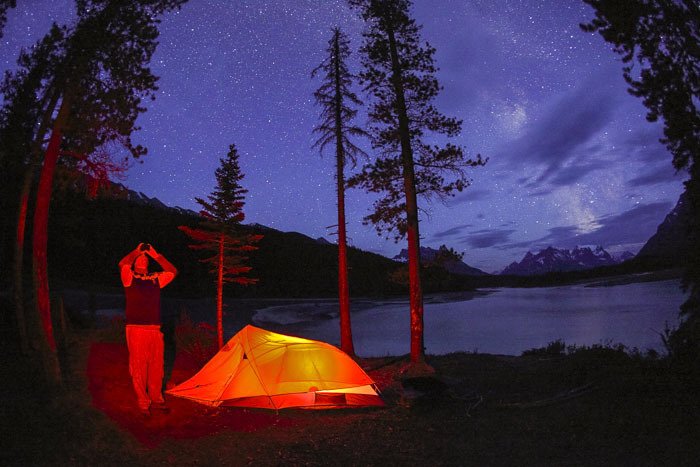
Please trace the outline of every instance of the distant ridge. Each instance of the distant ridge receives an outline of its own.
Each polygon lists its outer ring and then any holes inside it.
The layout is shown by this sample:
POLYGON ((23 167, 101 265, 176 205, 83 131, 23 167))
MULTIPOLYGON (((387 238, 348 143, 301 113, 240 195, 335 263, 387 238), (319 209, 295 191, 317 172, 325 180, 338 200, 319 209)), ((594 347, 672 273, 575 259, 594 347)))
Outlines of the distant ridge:
MULTIPOLYGON (((477 268, 472 267, 460 260, 452 260, 446 262, 443 266, 449 273, 466 276, 484 276, 489 274, 477 268)), ((421 260, 427 262, 434 261, 440 251, 429 247, 421 247, 420 252, 421 260)), ((404 262, 408 261, 408 253, 407 249, 402 249, 400 253, 393 258, 394 260, 404 262)))
MULTIPOLYGON (((191 240, 177 228, 182 225, 195 227, 203 217, 191 210, 169 207, 157 199, 115 184, 101 189, 95 197, 86 197, 82 190, 68 189, 52 206, 49 263, 62 265, 60 279, 70 284, 109 286, 118 286, 118 278, 115 274, 115 266, 123 255, 140 242, 148 242, 157 246, 179 270, 178 278, 166 291, 170 296, 189 297, 211 296, 213 284, 208 265, 202 262, 203 254, 189 247, 191 240)), ((282 297, 286 298, 309 297, 317 298, 337 296, 337 246, 297 232, 285 232, 252 223, 240 225, 240 230, 263 234, 258 250, 250 252, 247 264, 252 267, 251 276, 259 280, 255 286, 247 287, 231 283, 224 293, 232 297, 282 297)), ((378 254, 348 247, 348 266, 353 296, 377 297, 392 296, 403 293, 407 287, 393 279, 402 265, 378 254)), ((449 282, 441 279, 426 284, 426 290, 438 292, 460 290, 467 286, 457 281, 449 282)))
POLYGON ((112 189, 116 196, 121 197, 136 203, 174 211, 184 214, 189 215, 199 216, 199 213, 192 210, 179 207, 172 207, 167 205, 155 197, 148 197, 146 194, 132 190, 120 183, 112 183, 112 189))
POLYGON ((572 250, 554 248, 550 246, 534 255, 529 250, 520 262, 513 262, 502 271, 500 275, 518 275, 525 276, 543 274, 551 272, 563 272, 590 269, 602 266, 616 265, 635 256, 627 251, 615 256, 609 253, 601 246, 597 246, 594 250, 589 247, 577 247, 572 250))

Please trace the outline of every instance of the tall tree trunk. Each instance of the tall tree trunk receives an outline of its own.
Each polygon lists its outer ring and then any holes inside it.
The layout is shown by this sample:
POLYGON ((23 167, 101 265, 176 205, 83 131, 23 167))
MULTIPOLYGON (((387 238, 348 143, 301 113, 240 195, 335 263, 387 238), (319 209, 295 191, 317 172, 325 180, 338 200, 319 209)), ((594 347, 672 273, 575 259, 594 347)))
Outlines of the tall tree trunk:
POLYGON ((29 350, 29 342, 25 310, 23 269, 27 213, 28 209, 28 202, 34 177, 35 170, 40 164, 42 141, 49 127, 49 123, 58 101, 58 93, 53 92, 45 110, 38 130, 33 142, 30 157, 30 162, 25 171, 19 199, 16 235, 15 239, 13 265, 13 298, 21 351, 26 354, 29 350))
POLYGON ((64 97, 59 111, 53 126, 52 133, 45 155, 41 171, 33 220, 32 240, 34 289, 36 300, 36 309, 41 322, 48 351, 42 352, 49 381, 59 385, 61 381, 60 368, 56 351, 56 343, 53 331, 49 289, 47 255, 48 231, 48 221, 54 172, 58 159, 62 136, 62 132, 70 107, 69 99, 64 97))
POLYGON ((218 265, 217 278, 217 335, 218 349, 220 350, 223 346, 223 279, 224 257, 224 234, 221 232, 219 239, 218 265))
POLYGON ((392 78, 396 100, 396 110, 398 119, 401 148, 403 181, 406 200, 406 212, 408 251, 409 284, 410 306, 410 356, 413 363, 424 362, 424 344, 423 298, 420 274, 420 241, 415 176, 409 125, 402 79, 402 70, 397 51, 395 35, 390 25, 387 29, 392 65, 392 78))
POLYGON ((355 356, 352 334, 350 310, 349 283, 348 276, 345 210, 345 191, 344 168, 345 158, 342 140, 342 118, 341 114, 342 102, 340 75, 340 49, 338 33, 336 32, 334 44, 335 54, 335 114, 337 185, 338 222, 338 280, 339 308, 341 339, 341 349, 350 356, 355 356))
POLYGON ((341 348, 347 355, 355 357, 351 324, 350 307, 349 286, 347 256, 347 247, 345 217, 344 194, 344 180, 341 167, 338 171, 338 249, 338 285, 340 313, 341 341, 341 348))
MULTIPOLYGON (((13 264, 13 296, 16 320, 18 329, 18 335, 20 342, 20 348, 23 354, 28 354, 29 350, 29 341, 27 331, 27 325, 25 316, 24 287, 23 267, 25 242, 26 220, 28 205, 28 199, 31 186, 32 176, 28 175, 25 178, 20 199, 13 264)), ((28 174, 34 173, 31 165, 27 170, 28 174)))
POLYGON ((48 225, 49 212, 53 180, 56 165, 59 157, 59 153, 62 137, 62 131, 69 109, 68 99, 64 98, 57 117, 54 123, 50 140, 45 155, 41 171, 38 188, 33 220, 32 242, 34 281, 37 311, 41 321, 47 343, 52 352, 56 352, 56 345, 53 333, 49 295, 48 270, 47 259, 48 225))

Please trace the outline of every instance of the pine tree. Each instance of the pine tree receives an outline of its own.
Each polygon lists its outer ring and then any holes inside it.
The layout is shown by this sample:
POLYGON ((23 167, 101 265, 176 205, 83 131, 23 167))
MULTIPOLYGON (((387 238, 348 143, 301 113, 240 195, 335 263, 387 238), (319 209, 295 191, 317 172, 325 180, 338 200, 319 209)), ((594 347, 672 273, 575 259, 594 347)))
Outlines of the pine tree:
POLYGON ((313 131, 320 135, 314 146, 322 152, 329 144, 334 146, 336 158, 336 184, 338 215, 338 285, 341 340, 341 349, 349 355, 354 356, 354 347, 352 338, 347 257, 347 243, 345 211, 345 179, 344 170, 347 159, 355 166, 358 157, 367 155, 350 140, 349 136, 365 136, 367 132, 351 123, 358 111, 350 105, 361 105, 361 101, 351 89, 354 77, 348 69, 347 62, 350 55, 349 41, 339 28, 334 28, 332 37, 328 44, 327 55, 321 64, 312 71, 312 77, 322 74, 323 83, 314 94, 317 103, 321 108, 321 122, 313 131))
POLYGON ((614 51, 621 56, 624 63, 623 74, 632 95, 642 98, 648 110, 647 120, 654 122, 662 117, 664 128, 664 137, 661 141, 671 153, 673 166, 678 170, 688 170, 690 177, 685 183, 686 195, 690 207, 689 244, 693 246, 688 252, 683 285, 689 296, 681 308, 682 323, 666 342, 673 355, 696 371, 700 366, 700 164, 698 160, 700 156, 700 64, 700 9, 696 0, 627 0, 623 2, 611 0, 583 0, 594 8, 595 17, 590 23, 580 25, 584 31, 597 32, 614 47, 614 51))
POLYGON ((199 229, 186 226, 177 227, 197 243, 190 245, 191 249, 207 251, 214 254, 200 261, 210 265, 210 272, 216 276, 217 296, 217 340, 219 349, 223 348, 223 284, 232 282, 243 285, 257 284, 258 279, 245 276, 252 268, 248 266, 246 253, 258 249, 255 245, 262 239, 262 235, 243 233, 240 226, 245 217, 243 212, 244 200, 247 191, 239 184, 244 177, 238 162, 239 157, 236 147, 232 144, 225 159, 220 159, 220 167, 215 171, 216 185, 215 190, 207 197, 208 201, 195 197, 196 202, 202 206, 201 215, 205 218, 199 229))
POLYGON ((461 147, 448 143, 442 147, 425 142, 428 132, 454 138, 461 131, 461 122, 443 115, 431 104, 441 89, 435 76, 436 70, 433 58, 435 49, 428 44, 421 44, 420 27, 409 15, 411 0, 349 0, 350 4, 359 10, 366 23, 362 53, 363 70, 360 74, 361 81, 374 100, 369 114, 373 147, 380 154, 374 162, 365 166, 360 174, 352 177, 348 182, 349 186, 361 187, 368 191, 385 194, 374 205, 374 211, 364 219, 374 224, 379 233, 394 232, 396 241, 407 236, 410 298, 411 359, 414 363, 424 360, 423 332, 423 296, 420 278, 418 196, 443 198, 466 188, 470 183, 465 174, 466 168, 482 165, 486 162, 479 157, 468 159, 461 147))
POLYGON ((24 310, 22 265, 23 261, 26 211, 28 204, 28 192, 35 169, 30 163, 30 155, 35 148, 40 149, 34 142, 37 122, 42 119, 42 107, 37 100, 37 95, 41 95, 44 81, 54 67, 57 59, 57 44, 64 36, 60 28, 54 26, 48 34, 32 48, 31 53, 23 51, 18 59, 19 69, 13 74, 7 73, 0 89, 3 95, 3 106, 0 110, 0 212, 5 213, 0 219, 3 239, 0 260, 3 264, 8 264, 12 253, 13 242, 9 238, 16 238, 13 267, 13 299, 20 346, 25 355, 29 350, 29 342, 24 310), (19 225, 13 223, 12 212, 17 210, 17 193, 22 193, 22 202, 18 204, 21 210, 17 217, 20 221, 19 225))
MULTIPOLYGON (((51 46, 51 65, 44 68, 41 84, 35 95, 37 121, 33 122, 36 129, 30 144, 30 152, 19 200, 15 262, 21 267, 23 255, 19 240, 24 236, 29 195, 36 166, 41 168, 32 223, 32 258, 36 312, 40 319, 49 351, 55 353, 56 345, 53 333, 49 297, 48 268, 46 255, 48 215, 55 167, 62 153, 78 154, 87 157, 101 147, 116 143, 126 148, 134 158, 146 154, 145 148, 131 143, 130 135, 136 129, 135 120, 145 109, 140 105, 143 98, 153 98, 157 79, 147 66, 157 44, 159 14, 179 6, 186 0, 76 0, 78 21, 71 27, 54 26, 43 41, 51 46), (48 145, 44 140, 49 133, 48 145)), ((32 75, 36 70, 27 66, 36 62, 20 60, 18 73, 6 77, 6 83, 23 74, 32 75)), ((52 369, 51 379, 59 380, 59 375, 52 369)))

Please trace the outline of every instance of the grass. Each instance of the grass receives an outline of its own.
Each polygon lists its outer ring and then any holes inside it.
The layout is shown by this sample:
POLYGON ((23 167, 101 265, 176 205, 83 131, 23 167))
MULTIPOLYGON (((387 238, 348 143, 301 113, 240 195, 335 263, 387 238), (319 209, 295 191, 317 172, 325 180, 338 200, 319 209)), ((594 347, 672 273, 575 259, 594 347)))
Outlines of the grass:
MULTIPOLYGON (((463 353, 429 357, 428 362, 437 372, 422 379, 422 391, 409 391, 411 380, 400 378, 407 358, 368 359, 362 362, 381 387, 387 406, 382 409, 337 410, 325 411, 297 410, 274 412, 230 408, 210 409, 184 400, 172 401, 173 413, 156 420, 139 420, 134 408, 132 420, 115 419, 96 402, 95 390, 86 370, 94 344, 109 340, 104 330, 75 332, 69 345, 68 368, 62 389, 50 394, 40 385, 37 370, 5 342, 2 349, 8 363, 2 365, 3 401, 0 416, 0 465, 147 465, 167 463, 181 465, 533 465, 692 465, 699 459, 700 410, 698 397, 687 380, 680 379, 663 359, 627 352, 620 347, 567 348, 559 344, 518 357, 463 353), (191 427, 176 431, 171 425, 182 418, 191 427)), ((121 413, 131 414, 130 400, 121 413)))

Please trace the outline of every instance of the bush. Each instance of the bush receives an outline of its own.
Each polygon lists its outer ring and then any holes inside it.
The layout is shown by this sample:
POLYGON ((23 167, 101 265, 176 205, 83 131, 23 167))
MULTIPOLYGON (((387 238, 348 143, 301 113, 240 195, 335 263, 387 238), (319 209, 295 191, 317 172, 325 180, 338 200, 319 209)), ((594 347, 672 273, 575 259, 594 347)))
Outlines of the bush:
POLYGON ((216 344, 216 331, 214 327, 207 323, 194 323, 189 316, 185 308, 183 308, 180 313, 179 321, 175 329, 175 338, 177 349, 184 352, 192 357, 198 364, 203 365, 210 360, 217 351, 216 344))
POLYGON ((662 335, 662 338, 669 357, 669 361, 675 373, 684 383, 689 385, 697 390, 700 390, 700 320, 692 316, 688 316, 681 323, 678 328, 670 328, 667 323, 662 335))
POLYGON ((559 339, 549 343, 546 347, 538 348, 533 348, 522 352, 522 356, 535 356, 544 357, 565 356, 567 348, 563 340, 559 339))

